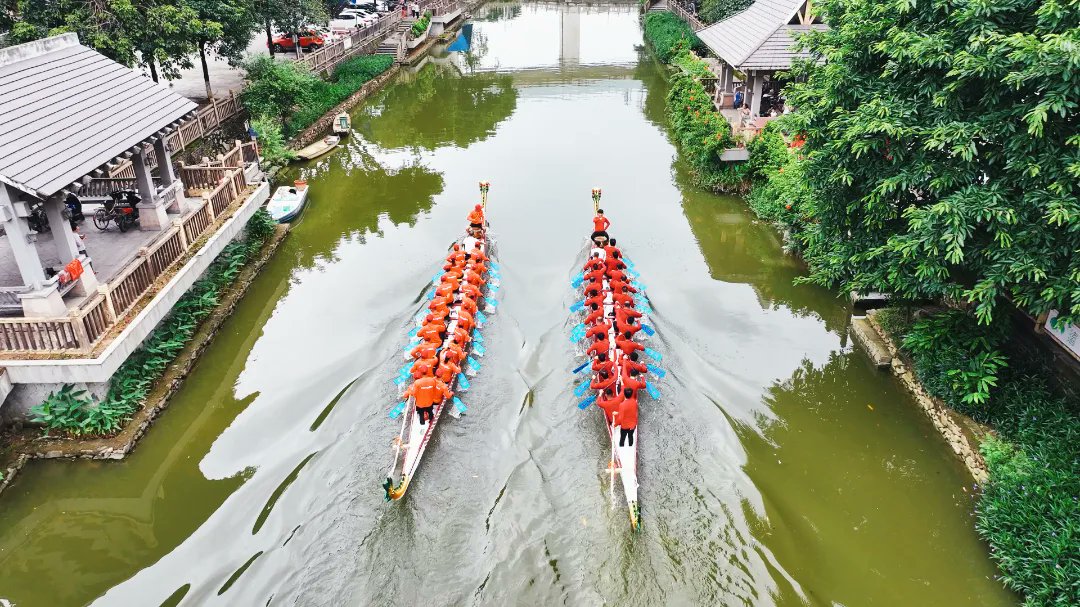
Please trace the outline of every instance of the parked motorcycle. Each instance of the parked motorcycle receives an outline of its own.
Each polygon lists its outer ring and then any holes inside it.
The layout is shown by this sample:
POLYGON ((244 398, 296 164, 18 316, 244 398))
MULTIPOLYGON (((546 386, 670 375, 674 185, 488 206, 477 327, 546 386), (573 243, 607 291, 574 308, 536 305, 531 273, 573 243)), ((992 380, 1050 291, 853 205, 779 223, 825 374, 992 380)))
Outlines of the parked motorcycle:
POLYGON ((94 215, 93 220, 96 227, 103 231, 107 230, 110 222, 115 223, 121 232, 125 232, 131 227, 138 224, 139 213, 136 205, 141 201, 141 197, 133 190, 119 190, 109 194, 111 200, 105 202, 102 208, 97 209, 94 215))

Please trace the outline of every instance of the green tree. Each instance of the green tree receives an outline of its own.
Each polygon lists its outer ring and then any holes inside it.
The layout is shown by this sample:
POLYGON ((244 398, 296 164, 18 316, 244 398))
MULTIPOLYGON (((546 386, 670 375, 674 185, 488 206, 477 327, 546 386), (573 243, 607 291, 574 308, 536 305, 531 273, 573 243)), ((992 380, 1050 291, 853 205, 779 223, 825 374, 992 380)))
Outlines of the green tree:
POLYGON ((213 32, 205 31, 206 36, 200 38, 197 42, 204 82, 208 98, 213 98, 213 91, 211 86, 207 58, 209 52, 227 60, 233 66, 239 65, 253 33, 260 28, 254 13, 254 4, 249 0, 187 0, 203 21, 217 23, 220 27, 220 36, 210 37, 213 32))
POLYGON ((76 0, 60 0, 48 1, 22 0, 19 4, 19 21, 12 29, 14 42, 23 42, 64 32, 75 32, 82 43, 125 65, 132 66, 140 65, 148 68, 155 82, 159 80, 159 73, 166 78, 176 77, 181 69, 193 66, 190 57, 196 52, 198 40, 221 38, 222 30, 218 23, 202 19, 186 0, 99 0, 92 2, 76 0))
POLYGON ((1080 137, 1077 110, 1080 99, 1080 4, 1075 0, 1009 0, 1001 2, 944 2, 940 0, 896 0, 880 3, 863 0, 824 0, 816 6, 832 29, 810 35, 803 41, 824 63, 806 63, 794 72, 799 78, 786 93, 798 109, 795 126, 806 133, 806 176, 817 200, 814 221, 803 235, 812 281, 849 290, 885 290, 908 298, 944 297, 971 302, 980 321, 989 323, 998 301, 1006 295, 1034 315, 1058 308, 1067 322, 1080 318, 1080 137))

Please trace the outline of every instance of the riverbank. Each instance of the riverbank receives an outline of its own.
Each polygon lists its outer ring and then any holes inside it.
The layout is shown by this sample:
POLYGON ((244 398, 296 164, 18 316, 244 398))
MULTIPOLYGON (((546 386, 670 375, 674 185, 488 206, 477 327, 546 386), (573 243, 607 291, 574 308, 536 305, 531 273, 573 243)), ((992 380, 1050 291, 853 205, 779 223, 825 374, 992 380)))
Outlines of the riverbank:
POLYGON ((927 405, 927 413, 967 466, 979 469, 973 489, 979 493, 976 528, 989 545, 1006 584, 1037 605, 1071 605, 1080 603, 1080 555, 1075 538, 1080 537, 1080 440, 1080 409, 1056 385, 1039 376, 1047 367, 1043 361, 1030 360, 1015 348, 1008 348, 1008 328, 1002 333, 995 327, 964 327, 960 314, 949 310, 931 310, 916 319, 912 309, 886 308, 868 314, 875 329, 895 355, 892 370, 927 405), (1002 343, 1010 364, 994 378, 995 388, 982 403, 973 403, 964 399, 953 368, 962 366, 967 354, 958 343, 973 330, 990 344, 1002 343))
POLYGON ((42 436, 40 426, 32 425, 9 428, 0 436, 4 449, 0 456, 0 469, 4 473, 0 482, 0 496, 15 479, 19 471, 30 459, 80 459, 119 460, 131 453, 139 440, 169 404, 171 396, 180 388, 185 379, 196 366, 199 356, 212 341, 217 332, 241 299, 261 269, 272 257, 289 232, 289 224, 278 225, 258 253, 220 297, 216 309, 205 319, 160 378, 156 380, 143 405, 118 433, 112 436, 87 438, 65 438, 42 436))

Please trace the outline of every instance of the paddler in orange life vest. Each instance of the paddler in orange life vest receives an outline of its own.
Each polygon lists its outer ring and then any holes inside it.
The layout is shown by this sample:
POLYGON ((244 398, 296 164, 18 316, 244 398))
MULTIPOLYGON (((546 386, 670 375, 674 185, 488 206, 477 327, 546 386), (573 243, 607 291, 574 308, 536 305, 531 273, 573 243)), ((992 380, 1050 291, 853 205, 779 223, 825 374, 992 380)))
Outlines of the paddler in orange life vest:
POLYGON ((627 388, 623 392, 622 399, 619 404, 614 423, 620 427, 620 433, 619 446, 634 446, 634 435, 638 420, 638 405, 636 393, 634 390, 627 388))
POLYGON ((472 211, 468 214, 467 219, 470 225, 470 232, 474 238, 478 239, 482 237, 482 233, 484 221, 484 212, 481 204, 477 204, 472 211))
POLYGON ((405 398, 413 397, 420 424, 425 424, 433 419, 433 407, 447 399, 451 398, 453 394, 446 383, 433 376, 427 376, 416 380, 405 392, 405 398))
POLYGON ((447 359, 445 352, 442 361, 435 372, 435 376, 441 381, 448 385, 449 385, 456 376, 461 370, 457 363, 447 359))
POLYGON ((593 219, 594 227, 594 231, 591 238, 595 242, 597 238, 608 239, 608 235, 607 230, 610 226, 610 221, 604 216, 604 212, 602 209, 598 209, 593 219))

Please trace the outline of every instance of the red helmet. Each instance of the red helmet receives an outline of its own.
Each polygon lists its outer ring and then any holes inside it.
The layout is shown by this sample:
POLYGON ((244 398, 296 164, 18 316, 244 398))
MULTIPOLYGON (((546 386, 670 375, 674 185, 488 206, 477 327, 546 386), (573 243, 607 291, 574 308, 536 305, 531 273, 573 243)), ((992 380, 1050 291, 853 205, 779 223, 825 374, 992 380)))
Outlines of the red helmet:
POLYGON ((480 204, 476 204, 475 206, 475 210, 482 210, 482 205, 480 204))

